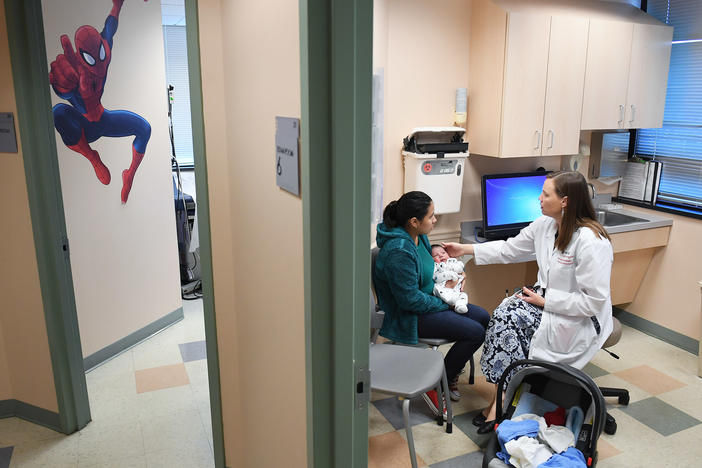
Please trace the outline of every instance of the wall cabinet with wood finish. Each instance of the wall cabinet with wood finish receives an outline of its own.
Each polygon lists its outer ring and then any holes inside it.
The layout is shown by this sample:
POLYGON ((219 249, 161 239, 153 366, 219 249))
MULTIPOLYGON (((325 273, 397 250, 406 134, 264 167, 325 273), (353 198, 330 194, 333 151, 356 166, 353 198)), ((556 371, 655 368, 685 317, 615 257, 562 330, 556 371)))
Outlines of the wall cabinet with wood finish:
POLYGON ((653 128, 662 126, 673 30, 670 26, 651 24, 635 24, 617 21, 593 20, 590 23, 582 116, 582 129, 653 128))
POLYGON ((672 29, 630 5, 552 0, 548 3, 525 0, 472 0, 467 135, 471 153, 504 158, 574 154, 579 152, 580 129, 650 128, 662 126, 672 34, 672 29))

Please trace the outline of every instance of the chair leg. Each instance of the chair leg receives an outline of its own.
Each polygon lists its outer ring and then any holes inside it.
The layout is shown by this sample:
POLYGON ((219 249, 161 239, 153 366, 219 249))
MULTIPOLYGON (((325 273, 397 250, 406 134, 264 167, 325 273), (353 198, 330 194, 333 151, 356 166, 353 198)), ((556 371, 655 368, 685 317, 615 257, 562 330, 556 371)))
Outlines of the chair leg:
POLYGON ((603 396, 608 397, 618 397, 618 403, 622 405, 628 405, 630 399, 629 395, 629 391, 625 389, 619 388, 600 387, 603 396))
MULTIPOLYGON (((447 414, 447 422, 446 433, 452 433, 452 407, 449 395, 449 389, 447 380, 447 376, 445 370, 442 374, 442 382, 441 382, 444 392, 443 392, 446 397, 442 400, 446 406, 447 414)), ((442 405, 442 413, 443 411, 443 403, 442 405)))
POLYGON ((413 437, 411 429, 409 414, 409 409, 410 399, 404 399, 402 408, 403 414, 403 418, 405 426, 412 468, 417 468, 417 463, 413 437))
POLYGON ((474 378, 475 370, 474 359, 472 355, 470 359, 469 383, 471 385, 475 384, 474 383, 474 378))
POLYGON ((440 381, 435 389, 437 396, 437 400, 439 412, 436 419, 437 425, 443 425, 444 420, 443 417, 443 411, 445 402, 444 393, 442 389, 441 383, 440 381))

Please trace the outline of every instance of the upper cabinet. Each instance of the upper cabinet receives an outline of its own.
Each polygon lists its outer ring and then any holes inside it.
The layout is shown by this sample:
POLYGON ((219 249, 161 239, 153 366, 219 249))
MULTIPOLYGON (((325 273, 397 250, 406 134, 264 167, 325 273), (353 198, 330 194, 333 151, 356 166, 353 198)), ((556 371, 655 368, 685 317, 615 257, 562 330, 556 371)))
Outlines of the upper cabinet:
POLYGON ((635 24, 624 22, 592 19, 590 23, 582 116, 582 129, 651 128, 662 125, 673 31, 672 27, 654 24, 635 24))
POLYGON ((633 6, 607 2, 576 2, 565 0, 536 1, 530 0, 473 0, 471 14, 467 135, 471 153, 500 157, 545 156, 578 153, 580 129, 661 127, 673 28, 664 25, 633 6))
POLYGON ((471 28, 468 126, 468 139, 473 153, 503 157, 538 156, 577 153, 578 149, 588 25, 587 18, 553 16, 526 12, 508 12, 487 1, 474 1, 471 28))

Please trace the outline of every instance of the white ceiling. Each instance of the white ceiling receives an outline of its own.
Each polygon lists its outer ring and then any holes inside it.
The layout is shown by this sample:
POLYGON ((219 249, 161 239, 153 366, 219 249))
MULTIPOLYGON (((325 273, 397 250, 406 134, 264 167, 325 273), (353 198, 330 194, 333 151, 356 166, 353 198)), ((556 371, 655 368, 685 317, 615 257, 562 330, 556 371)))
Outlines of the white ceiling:
POLYGON ((185 21, 184 0, 161 0, 162 20, 162 25, 186 25, 185 21))

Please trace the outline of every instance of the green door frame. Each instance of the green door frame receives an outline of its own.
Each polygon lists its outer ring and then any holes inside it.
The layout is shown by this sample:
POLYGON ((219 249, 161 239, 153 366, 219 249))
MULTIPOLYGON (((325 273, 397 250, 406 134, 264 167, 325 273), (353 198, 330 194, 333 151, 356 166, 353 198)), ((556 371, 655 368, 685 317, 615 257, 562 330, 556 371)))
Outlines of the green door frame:
POLYGON ((372 50, 372 0, 300 0, 300 31, 302 119, 301 154, 304 244, 308 467, 367 467, 368 447, 368 405, 355 406, 359 369, 368 369, 370 268, 370 205, 372 50))
MULTIPOLYGON (((59 411, 59 426, 54 428, 68 435, 85 427, 91 419, 77 317, 63 204, 50 94, 47 79, 48 73, 42 15, 41 0, 5 0, 8 33, 28 194, 44 310, 59 411)), ((198 202, 198 220, 203 280, 203 303, 206 337, 215 466, 221 468, 225 467, 217 343, 212 268, 210 226, 200 71, 197 8, 197 1, 186 1, 188 56, 190 75, 191 105, 198 202)))
POLYGON ((69 435, 83 427, 91 420, 79 333, 61 188, 49 89, 41 4, 40 0, 5 0, 6 18, 24 164, 39 276, 59 413, 59 427, 53 428, 69 435))

